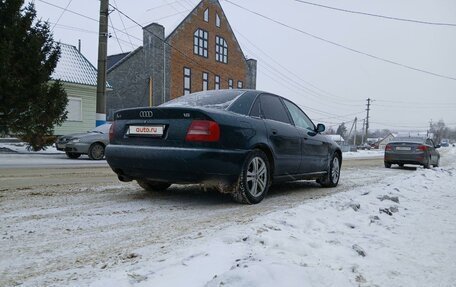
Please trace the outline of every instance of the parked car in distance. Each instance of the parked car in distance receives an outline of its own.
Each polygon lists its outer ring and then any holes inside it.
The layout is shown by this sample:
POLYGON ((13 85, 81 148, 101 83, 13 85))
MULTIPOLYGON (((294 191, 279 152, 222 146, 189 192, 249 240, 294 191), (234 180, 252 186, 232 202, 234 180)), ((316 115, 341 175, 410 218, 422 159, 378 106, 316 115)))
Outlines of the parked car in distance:
POLYGON ((255 204, 263 200, 272 182, 279 182, 299 180, 317 180, 323 187, 334 187, 338 184, 342 159, 341 150, 335 142, 321 134, 326 128, 321 124, 315 125, 297 105, 286 99, 269 93, 251 90, 218 90, 195 93, 183 96, 157 107, 127 109, 116 112, 110 134, 110 142, 106 150, 107 162, 120 180, 125 182, 136 180, 140 186, 149 191, 164 191, 172 184, 196 183, 217 187, 221 192, 230 194, 235 201, 248 204, 255 204))
POLYGON ((105 149, 109 142, 109 130, 111 126, 110 122, 97 127, 92 130, 85 133, 70 134, 58 137, 56 142, 56 146, 57 150, 64 151, 69 158, 73 159, 77 159, 83 154, 87 154, 91 160, 99 160, 104 159, 105 149))
POLYGON ((416 137, 398 137, 391 141, 385 148, 384 161, 385 168, 390 168, 392 164, 396 164, 401 167, 406 164, 421 165, 426 168, 430 168, 430 166, 439 167, 440 155, 437 149, 441 146, 437 145, 436 147, 431 139, 427 139, 416 137))
POLYGON ((441 147, 449 147, 450 145, 449 140, 447 139, 442 139, 441 143, 440 144, 441 147))

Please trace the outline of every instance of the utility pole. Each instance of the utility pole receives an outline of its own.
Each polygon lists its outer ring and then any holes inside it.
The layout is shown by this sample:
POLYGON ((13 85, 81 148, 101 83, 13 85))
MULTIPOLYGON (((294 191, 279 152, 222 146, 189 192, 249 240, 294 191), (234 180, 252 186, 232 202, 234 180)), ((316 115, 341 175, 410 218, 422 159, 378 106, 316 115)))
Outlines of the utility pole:
POLYGON ((100 7, 99 30, 98 60, 97 88, 96 111, 96 126, 106 123, 106 89, 107 67, 107 56, 108 34, 109 1, 110 0, 100 0, 100 7))
POLYGON ((356 146, 357 129, 357 117, 355 117, 354 121, 354 125, 355 129, 354 130, 354 134, 353 145, 356 146))
POLYGON ((369 117, 371 101, 372 101, 369 97, 367 100, 367 107, 366 112, 367 110, 366 124, 365 129, 365 133, 366 141, 368 137, 369 121, 369 117))
POLYGON ((365 144, 364 143, 364 139, 365 133, 364 134, 365 128, 366 119, 363 119, 363 123, 362 132, 363 130, 362 134, 361 145, 365 144))

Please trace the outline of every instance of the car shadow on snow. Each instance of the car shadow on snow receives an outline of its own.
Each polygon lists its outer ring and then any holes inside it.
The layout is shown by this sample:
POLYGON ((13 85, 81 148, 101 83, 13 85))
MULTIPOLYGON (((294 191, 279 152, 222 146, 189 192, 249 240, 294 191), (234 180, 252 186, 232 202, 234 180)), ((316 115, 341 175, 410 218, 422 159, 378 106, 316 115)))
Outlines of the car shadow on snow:
MULTIPOLYGON (((155 204, 159 203, 168 204, 176 204, 205 205, 211 206, 215 205, 232 206, 239 206, 239 204, 234 202, 231 198, 229 194, 222 194, 215 188, 205 188, 200 185, 194 184, 196 185, 173 185, 165 191, 153 192, 146 191, 139 187, 130 193, 124 195, 133 200, 145 200, 153 202, 155 204)), ((265 199, 265 201, 274 200, 292 197, 305 197, 313 193, 320 194, 322 195, 331 190, 323 188, 314 181, 297 181, 295 182, 288 182, 279 184, 275 184, 271 186, 265 199)))

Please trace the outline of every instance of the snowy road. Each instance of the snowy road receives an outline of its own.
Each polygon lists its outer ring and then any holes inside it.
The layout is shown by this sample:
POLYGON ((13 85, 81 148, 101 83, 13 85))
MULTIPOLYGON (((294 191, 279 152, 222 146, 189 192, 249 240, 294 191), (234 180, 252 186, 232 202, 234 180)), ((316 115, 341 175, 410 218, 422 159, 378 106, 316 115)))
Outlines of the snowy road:
MULTIPOLYGON (((239 227, 240 232, 253 222, 276 212, 288 210, 304 204, 310 204, 319 198, 326 198, 375 185, 390 177, 409 177, 416 173, 416 169, 384 169, 380 158, 370 159, 353 159, 345 161, 340 184, 336 189, 321 189, 317 184, 309 182, 290 183, 272 188, 266 199, 260 205, 248 206, 232 203, 230 199, 213 192, 204 192, 198 186, 172 187, 169 192, 161 194, 146 194, 134 183, 120 183, 107 166, 58 167, 32 168, 0 168, 0 286, 12 286, 21 284, 28 286, 90 285, 100 279, 101 286, 109 286, 102 280, 125 270, 152 261, 157 264, 175 257, 176 250, 192 250, 193 242, 215 237, 218 232, 239 227), (136 252, 147 249, 147 255, 136 252)), ((130 271, 121 285, 156 286, 167 286, 147 284, 147 277, 130 271)), ((442 166, 449 165, 454 157, 443 157, 442 166)))

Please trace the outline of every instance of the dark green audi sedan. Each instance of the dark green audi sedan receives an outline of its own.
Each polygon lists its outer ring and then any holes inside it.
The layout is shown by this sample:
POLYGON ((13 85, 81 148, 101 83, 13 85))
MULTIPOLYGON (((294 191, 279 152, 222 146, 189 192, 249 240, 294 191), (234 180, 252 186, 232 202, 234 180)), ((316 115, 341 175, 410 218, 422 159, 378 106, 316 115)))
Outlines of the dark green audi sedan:
POLYGON ((326 128, 321 124, 315 125, 305 113, 294 103, 282 97, 266 92, 251 90, 218 90, 201 92, 183 96, 157 107, 147 107, 122 110, 115 113, 110 132, 110 143, 106 148, 107 162, 122 182, 136 180, 145 190, 156 191, 165 190, 172 184, 196 183, 217 187, 222 193, 228 193, 238 202, 250 204, 258 203, 265 197, 272 182, 279 182, 301 180, 317 180, 323 187, 333 187, 338 184, 342 159, 340 147, 331 139, 321 134, 326 128))

